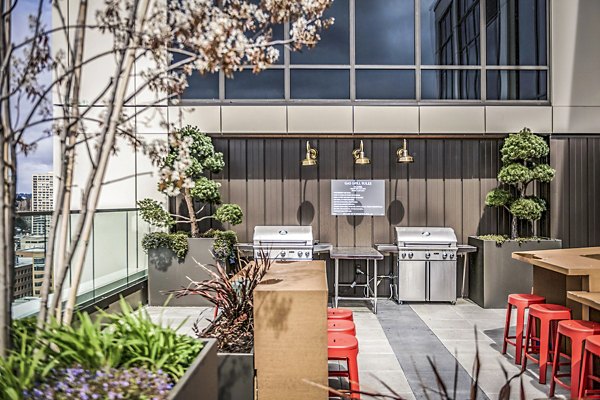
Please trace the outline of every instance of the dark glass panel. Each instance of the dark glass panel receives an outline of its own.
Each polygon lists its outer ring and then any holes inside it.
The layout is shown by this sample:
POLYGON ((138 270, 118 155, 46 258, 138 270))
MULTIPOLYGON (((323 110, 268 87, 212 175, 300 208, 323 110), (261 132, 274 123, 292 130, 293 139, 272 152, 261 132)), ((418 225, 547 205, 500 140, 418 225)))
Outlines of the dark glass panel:
POLYGON ((486 34, 487 48, 487 64, 492 65, 547 65, 547 41, 546 0, 487 0, 486 22, 487 30, 486 34))
POLYGON ((292 69, 290 73, 291 99, 349 99, 350 95, 349 81, 350 75, 348 70, 316 70, 300 69, 296 70, 292 69))
POLYGON ((427 100, 436 99, 447 100, 445 99, 466 100, 477 100, 481 98, 480 89, 480 70, 423 70, 421 84, 421 98, 427 100))
POLYGON ((415 72, 412 70, 356 70, 356 95, 357 99, 415 99, 415 72))
POLYGON ((487 100, 547 100, 547 71, 542 71, 529 70, 523 71, 508 71, 504 70, 500 71, 496 70, 487 72, 487 100))
POLYGON ((194 72, 188 79, 188 87, 181 96, 184 99, 219 99, 219 75, 218 73, 202 75, 196 72, 194 72))
POLYGON ((364 65, 414 65, 414 0, 356 0, 355 4, 356 10, 356 63, 364 65))
POLYGON ((480 11, 479 0, 421 0, 421 64, 426 65, 480 65, 480 11))
POLYGON ((246 70, 235 73, 232 79, 227 79, 225 83, 225 95, 227 99, 282 99, 285 97, 284 93, 284 70, 280 69, 271 69, 255 74, 250 70, 246 70))
POLYGON ((291 53, 291 64, 326 64, 349 65, 349 0, 334 0, 332 7, 325 12, 325 17, 335 17, 335 24, 321 33, 321 39, 317 45, 311 49, 304 48, 301 52, 296 51, 291 53))

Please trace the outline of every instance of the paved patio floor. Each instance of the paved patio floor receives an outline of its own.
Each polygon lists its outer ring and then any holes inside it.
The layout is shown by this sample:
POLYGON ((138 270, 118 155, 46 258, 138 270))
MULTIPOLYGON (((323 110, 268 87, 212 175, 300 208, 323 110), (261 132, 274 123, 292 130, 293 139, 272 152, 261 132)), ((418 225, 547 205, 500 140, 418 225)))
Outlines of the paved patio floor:
MULTIPOLYGON (((514 349, 510 347, 507 355, 500 354, 505 313, 504 309, 484 309, 466 300, 459 300, 456 305, 442 304, 423 304, 399 305, 389 300, 380 300, 377 314, 373 314, 368 307, 355 302, 343 306, 353 309, 359 344, 359 366, 361 389, 390 395, 385 385, 406 399, 441 398, 434 393, 439 389, 435 374, 429 361, 429 357, 448 387, 449 396, 459 399, 468 399, 472 380, 474 360, 478 350, 481 367, 478 379, 479 392, 478 399, 496 399, 506 380, 503 369, 509 377, 519 374, 521 367, 514 365, 514 349), (453 393, 454 380, 457 386, 455 397, 453 393)), ((193 335, 192 326, 197 320, 200 326, 205 326, 212 317, 212 308, 196 307, 147 307, 147 311, 153 320, 173 326, 183 323, 180 332, 193 335)), ((537 381, 537 368, 532 368, 511 383, 511 398, 518 399, 521 380, 527 399, 540 399, 547 398, 548 385, 540 385, 537 381)), ((558 398, 566 398, 567 391, 557 388, 558 398)))

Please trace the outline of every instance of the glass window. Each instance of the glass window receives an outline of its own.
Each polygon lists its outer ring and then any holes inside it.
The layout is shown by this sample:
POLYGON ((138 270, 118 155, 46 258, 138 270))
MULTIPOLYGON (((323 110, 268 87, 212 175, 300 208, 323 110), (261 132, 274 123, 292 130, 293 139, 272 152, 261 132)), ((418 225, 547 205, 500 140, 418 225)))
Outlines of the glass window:
POLYGON ((547 100, 547 75, 546 71, 532 70, 517 71, 501 70, 487 71, 487 100, 547 100))
POLYGON ((232 79, 227 79, 225 83, 225 90, 226 98, 231 99, 284 99, 284 69, 272 69, 263 71, 257 74, 255 74, 249 69, 243 71, 235 73, 232 79))
POLYGON ((202 75, 195 71, 188 78, 188 88, 186 88, 181 97, 184 99, 219 99, 219 77, 218 73, 202 75))
POLYGON ((421 0, 421 64, 426 65, 480 65, 480 13, 479 0, 421 0))
POLYGON ((291 93, 291 99, 349 99, 350 95, 349 85, 350 75, 349 70, 318 70, 300 69, 291 71, 290 75, 291 93))
POLYGON ((291 64, 326 64, 349 65, 349 50, 350 46, 349 39, 349 0, 335 0, 330 9, 325 12, 325 17, 335 17, 335 23, 328 29, 321 33, 321 39, 317 45, 311 49, 304 48, 301 52, 297 51, 291 53, 291 64))
POLYGON ((356 64, 363 65, 414 65, 414 0, 355 0, 355 6, 356 64))
POLYGON ((546 38, 546 0, 487 0, 486 20, 487 30, 486 34, 487 48, 487 64, 492 65, 547 65, 546 38))
POLYGON ((422 99, 436 99, 445 100, 449 99, 462 100, 475 100, 481 98, 480 89, 480 70, 422 70, 421 95, 422 99))
POLYGON ((413 70, 356 70, 356 99, 415 99, 415 74, 413 70))

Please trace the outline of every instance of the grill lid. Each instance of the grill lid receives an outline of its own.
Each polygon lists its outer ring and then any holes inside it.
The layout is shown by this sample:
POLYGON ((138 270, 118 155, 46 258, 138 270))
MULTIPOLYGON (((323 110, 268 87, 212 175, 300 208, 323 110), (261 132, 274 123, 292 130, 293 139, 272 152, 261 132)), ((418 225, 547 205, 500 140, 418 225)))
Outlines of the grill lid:
POLYGON ((254 229, 253 242, 254 246, 268 245, 273 244, 287 244, 305 246, 313 246, 313 241, 312 226, 256 226, 254 229))
POLYGON ((453 229, 445 227, 396 227, 396 244, 400 247, 422 246, 431 247, 437 246, 452 247, 457 247, 457 239, 453 229))

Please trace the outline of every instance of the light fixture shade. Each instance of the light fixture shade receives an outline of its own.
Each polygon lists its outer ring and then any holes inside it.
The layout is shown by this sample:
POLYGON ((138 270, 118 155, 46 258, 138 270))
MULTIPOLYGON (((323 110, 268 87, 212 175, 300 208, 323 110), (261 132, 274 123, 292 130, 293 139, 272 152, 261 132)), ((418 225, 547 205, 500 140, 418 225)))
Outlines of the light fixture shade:
POLYGON ((360 147, 356 149, 354 149, 352 153, 355 160, 355 164, 360 165, 365 165, 370 164, 370 160, 369 158, 365 156, 364 149, 363 141, 361 139, 360 143, 360 147))
POLYGON ((312 166, 317 165, 318 152, 316 148, 311 148, 310 143, 308 140, 306 143, 306 154, 305 159, 302 160, 301 163, 302 166, 312 166))
POLYGON ((409 154, 407 147, 407 142, 405 138, 403 141, 403 147, 399 148, 396 153, 397 155, 397 162, 400 163, 413 163, 414 161, 414 157, 409 154))

